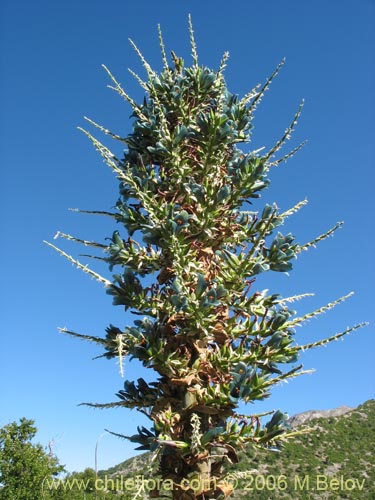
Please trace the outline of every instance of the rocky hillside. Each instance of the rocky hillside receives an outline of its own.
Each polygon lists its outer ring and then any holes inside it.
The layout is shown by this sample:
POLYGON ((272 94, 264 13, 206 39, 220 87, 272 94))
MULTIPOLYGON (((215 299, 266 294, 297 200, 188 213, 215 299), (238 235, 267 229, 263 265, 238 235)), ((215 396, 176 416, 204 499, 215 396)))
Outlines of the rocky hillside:
POLYGON ((311 427, 313 432, 299 437, 288 443, 280 453, 246 450, 241 457, 241 462, 236 467, 235 474, 252 468, 258 470, 245 480, 239 481, 234 499, 238 500, 247 498, 263 500, 275 499, 302 500, 345 499, 355 500, 366 499, 375 499, 375 463, 374 454, 375 432, 375 400, 371 400, 355 409, 344 407, 333 410, 317 412, 313 411, 300 414, 291 419, 291 426, 300 428, 311 427))
MULTIPOLYGON (((375 432, 375 400, 370 400, 355 409, 344 407, 326 411, 310 411, 294 416, 290 421, 292 428, 302 428, 307 426, 315 430, 309 434, 303 435, 286 444, 281 452, 247 449, 240 454, 240 462, 229 470, 229 478, 235 486, 235 493, 231 498, 235 500, 249 499, 254 500, 323 500, 328 499, 375 500, 375 469, 374 454, 375 432)), ((155 473, 149 472, 150 454, 144 454, 124 462, 115 467, 100 473, 114 476, 134 477, 138 474, 153 478, 155 473)))

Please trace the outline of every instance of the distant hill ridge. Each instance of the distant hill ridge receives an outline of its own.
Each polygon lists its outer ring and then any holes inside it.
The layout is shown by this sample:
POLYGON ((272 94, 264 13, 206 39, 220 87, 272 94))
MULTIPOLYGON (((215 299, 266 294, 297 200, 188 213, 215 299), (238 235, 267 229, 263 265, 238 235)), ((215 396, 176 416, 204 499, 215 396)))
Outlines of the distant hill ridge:
POLYGON ((314 419, 319 418, 323 418, 338 417, 347 413, 355 409, 354 408, 343 405, 337 408, 326 410, 309 410, 295 415, 289 419, 289 424, 294 428, 306 423, 314 419))

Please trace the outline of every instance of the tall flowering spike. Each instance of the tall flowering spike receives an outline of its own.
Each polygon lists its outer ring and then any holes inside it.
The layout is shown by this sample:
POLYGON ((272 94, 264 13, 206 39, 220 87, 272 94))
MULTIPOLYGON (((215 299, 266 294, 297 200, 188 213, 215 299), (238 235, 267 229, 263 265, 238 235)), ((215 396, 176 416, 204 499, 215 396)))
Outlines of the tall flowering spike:
POLYGON ((194 67, 198 67, 198 59, 197 48, 195 40, 193 26, 192 21, 190 13, 188 17, 189 25, 190 40, 191 46, 193 63, 194 67))
POLYGON ((168 69, 168 63, 165 48, 164 42, 160 25, 158 25, 159 42, 161 51, 162 58, 164 69, 168 69))
MULTIPOLYGON (((88 213, 110 215, 120 224, 104 244, 58 233, 66 239, 100 251, 99 258, 107 262, 112 278, 104 278, 63 251, 50 245, 79 268, 104 284, 115 305, 135 314, 135 320, 123 329, 110 324, 103 339, 63 329, 64 333, 100 344, 107 359, 117 358, 121 370, 125 357, 135 358, 155 373, 155 382, 125 380, 116 402, 88 405, 101 408, 125 407, 138 409, 151 420, 150 428, 139 427, 137 433, 128 437, 139 449, 155 452, 160 459, 158 473, 173 483, 172 499, 202 500, 230 494, 232 487, 225 479, 225 463, 238 461, 237 450, 246 444, 279 448, 283 441, 297 433, 288 431, 285 414, 277 411, 263 428, 257 415, 244 416, 237 413, 238 403, 260 401, 268 397, 274 385, 308 372, 296 364, 302 350, 326 344, 357 329, 358 325, 326 339, 300 346, 294 341, 295 326, 326 311, 344 300, 340 299, 300 318, 288 305, 312 294, 297 293, 289 298, 257 288, 256 275, 267 272, 291 272, 295 256, 331 235, 341 224, 301 246, 293 235, 282 231, 283 222, 306 204, 305 200, 282 212, 276 204, 260 206, 258 211, 244 211, 244 202, 258 199, 269 184, 268 169, 291 156, 299 147, 272 163, 267 162, 289 137, 300 114, 301 107, 283 136, 265 156, 259 156, 261 150, 243 151, 239 145, 251 142, 253 112, 281 66, 282 62, 260 90, 256 88, 242 99, 228 90, 223 73, 228 56, 224 55, 218 71, 199 65, 192 25, 189 17, 193 65, 187 68, 183 59, 172 52, 170 65, 167 60, 160 27, 158 31, 164 69, 157 75, 134 44, 149 78, 145 82, 132 72, 146 93, 143 103, 137 104, 126 93, 113 75, 107 70, 116 91, 132 105, 134 121, 132 133, 124 138, 88 119, 100 131, 128 147, 120 159, 88 132, 84 132, 119 179, 119 195, 114 212, 94 211, 88 213), (199 488, 188 487, 191 478, 198 480, 199 488)), ((154 490, 153 499, 164 492, 154 490)))

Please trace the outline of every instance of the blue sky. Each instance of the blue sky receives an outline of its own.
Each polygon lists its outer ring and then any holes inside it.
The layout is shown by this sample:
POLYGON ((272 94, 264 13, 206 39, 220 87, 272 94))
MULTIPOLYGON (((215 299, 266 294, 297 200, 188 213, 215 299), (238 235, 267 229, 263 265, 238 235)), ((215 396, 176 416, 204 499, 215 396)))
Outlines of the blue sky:
MULTIPOLYGON (((201 63, 217 68, 223 51, 231 52, 226 77, 230 90, 241 95, 268 76, 285 55, 287 62, 257 111, 252 148, 269 147, 284 131, 303 97, 307 103, 289 148, 308 138, 308 144, 297 156, 271 173, 271 187, 255 207, 261 209, 264 203, 276 201, 283 210, 306 197, 310 204, 287 224, 299 242, 307 241, 344 219, 344 229, 298 259, 290 276, 265 274, 257 285, 286 295, 315 291, 315 297, 297 305, 300 312, 310 311, 354 289, 354 298, 297 331, 297 342, 316 340, 362 321, 371 321, 374 304, 374 237, 372 227, 374 187, 374 27, 375 2, 370 0, 304 1, 170 1, 68 0, 64 2, 3 0, 0 7, 1 39, 0 125, 1 195, 1 282, 0 425, 24 416, 36 420, 39 440, 44 444, 53 439, 57 455, 70 471, 94 465, 94 445, 105 428, 131 435, 138 424, 146 423, 140 414, 126 410, 99 411, 77 405, 83 401, 106 402, 115 400, 114 393, 123 386, 116 363, 105 360, 91 361, 99 352, 92 346, 57 333, 57 326, 66 326, 78 332, 101 335, 110 322, 122 327, 132 320, 118 308, 114 308, 101 286, 75 269, 41 242, 52 239, 57 230, 99 241, 111 235, 114 227, 110 220, 69 212, 67 208, 109 210, 117 200, 116 180, 78 129, 85 114, 123 136, 131 131, 130 108, 105 86, 109 83, 101 65, 106 64, 136 100, 144 96, 126 68, 143 71, 127 40, 134 39, 154 68, 161 68, 156 26, 161 23, 166 45, 189 61, 188 12, 192 14, 201 63)), ((316 368, 317 372, 276 388, 273 397, 256 407, 257 412, 277 408, 292 414, 310 409, 332 408, 343 404, 355 406, 374 396, 374 328, 372 324, 341 341, 303 355, 304 368, 316 368)), ((99 444, 99 468, 111 466, 134 454, 132 445, 106 434, 99 444)), ((143 377, 152 378, 133 363, 125 363, 125 378, 143 377)), ((81 249, 60 241, 65 250, 77 255, 81 249)))

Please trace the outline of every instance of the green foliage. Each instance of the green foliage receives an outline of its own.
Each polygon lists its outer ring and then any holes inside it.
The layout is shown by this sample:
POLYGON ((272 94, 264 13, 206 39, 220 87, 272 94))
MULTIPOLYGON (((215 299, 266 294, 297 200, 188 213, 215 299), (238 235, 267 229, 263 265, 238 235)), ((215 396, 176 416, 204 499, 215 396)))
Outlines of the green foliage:
MULTIPOLYGON (((375 400, 370 400, 352 411, 342 416, 309 420, 307 424, 314 432, 296 437, 285 443, 281 454, 248 446, 239 454, 239 462, 228 468, 227 474, 248 474, 247 479, 238 480, 233 496, 233 500, 251 499, 262 500, 277 499, 293 500, 297 499, 308 500, 320 500, 324 493, 328 493, 328 498, 333 499, 340 498, 372 500, 375 495, 375 471, 372 446, 375 439, 375 400), (341 486, 338 490, 329 489, 325 491, 316 491, 316 479, 319 474, 331 478, 337 478, 341 476, 345 479, 356 478, 361 481, 365 480, 362 490, 345 491, 341 486), (271 489, 266 486, 268 477, 268 486, 272 487, 272 478, 279 478, 279 488, 271 489), (307 482, 303 486, 303 478, 310 477, 309 488, 307 482), (256 477, 265 479, 259 480, 256 488, 254 481, 256 477), (299 482, 294 478, 299 477, 299 482)), ((121 477, 125 480, 138 475, 146 478, 153 477, 156 471, 152 466, 150 453, 145 453, 108 469, 99 472, 100 477, 121 477)))
MULTIPOLYGON (((307 202, 303 201, 283 213, 275 206, 266 205, 259 211, 244 210, 245 204, 258 198, 269 183, 268 170, 293 155, 300 147, 275 160, 274 156, 290 136, 301 113, 302 102, 282 138, 265 154, 258 150, 246 152, 239 145, 250 143, 255 109, 283 62, 260 90, 254 89, 242 99, 228 90, 223 74, 228 55, 224 55, 218 71, 199 65, 192 28, 190 24, 193 64, 190 68, 172 52, 172 67, 168 64, 161 35, 159 30, 164 67, 159 74, 152 69, 133 42, 147 74, 147 82, 134 75, 147 94, 142 104, 137 104, 129 97, 109 70, 105 68, 113 83, 112 88, 131 104, 134 131, 126 137, 119 136, 90 120, 91 124, 126 146, 123 158, 118 158, 87 131, 83 131, 118 177, 121 192, 113 213, 97 212, 112 216, 120 226, 105 245, 86 241, 62 233, 58 235, 105 251, 103 259, 114 273, 111 281, 102 277, 53 245, 55 249, 106 286, 114 304, 141 317, 123 329, 110 325, 104 338, 83 335, 69 331, 64 332, 101 344, 106 358, 136 358, 160 376, 153 383, 127 381, 117 395, 120 401, 92 406, 136 408, 152 420, 152 429, 141 428, 128 439, 140 445, 138 449, 155 451, 160 458, 160 474, 175 481, 178 498, 181 479, 199 475, 222 479, 224 463, 238 461, 236 449, 249 441, 257 446, 277 446, 294 432, 288 432, 285 416, 278 411, 264 428, 257 415, 245 417, 236 413, 238 402, 252 402, 269 397, 273 386, 282 381, 303 374, 302 365, 295 365, 302 349, 322 345, 356 329, 358 325, 330 338, 300 347, 294 341, 295 326, 339 303, 341 299, 303 317, 297 317, 288 304, 304 296, 286 298, 256 289, 256 277, 263 272, 289 272, 297 255, 332 234, 342 223, 307 243, 299 244, 291 233, 282 233, 281 225, 307 202)), ((228 484, 218 489, 210 486, 203 491, 186 493, 191 498, 210 498, 231 492, 228 484)))
POLYGON ((0 485, 0 500, 40 500, 42 497, 44 482, 53 478, 63 471, 63 466, 59 465, 57 459, 53 456, 48 455, 41 445, 32 443, 33 439, 37 433, 37 429, 34 425, 34 421, 25 418, 21 418, 18 424, 16 421, 6 425, 0 429, 0 485))

